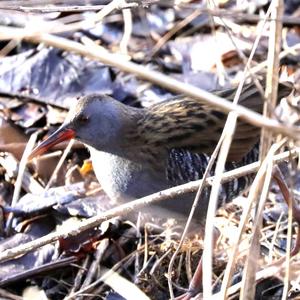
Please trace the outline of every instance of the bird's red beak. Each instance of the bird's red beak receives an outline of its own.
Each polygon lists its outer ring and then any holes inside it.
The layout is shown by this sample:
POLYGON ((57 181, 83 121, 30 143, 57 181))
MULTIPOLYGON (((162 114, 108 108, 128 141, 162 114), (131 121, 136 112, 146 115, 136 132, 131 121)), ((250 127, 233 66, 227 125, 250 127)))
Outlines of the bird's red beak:
POLYGON ((75 131, 72 129, 65 127, 67 126, 62 126, 49 137, 35 148, 31 153, 28 158, 28 160, 30 160, 37 156, 41 155, 48 151, 49 150, 54 146, 64 141, 69 140, 75 137, 75 131))

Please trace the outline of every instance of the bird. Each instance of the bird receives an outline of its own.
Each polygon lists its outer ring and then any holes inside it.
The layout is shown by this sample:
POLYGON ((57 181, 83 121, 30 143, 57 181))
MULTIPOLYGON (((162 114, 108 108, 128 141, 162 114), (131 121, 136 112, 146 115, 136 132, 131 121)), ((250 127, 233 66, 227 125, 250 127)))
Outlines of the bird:
MULTIPOLYGON (((74 138, 86 145, 90 153, 93 166, 96 176, 106 194, 116 203, 125 202, 140 198, 165 189, 202 178, 211 156, 223 130, 227 115, 213 106, 183 95, 179 95, 145 108, 137 108, 126 105, 105 94, 91 94, 80 98, 70 110, 64 122, 61 127, 35 148, 30 155, 29 159, 44 153, 60 142, 74 138)), ((254 162, 258 159, 260 131, 261 129, 239 119, 225 167, 226 171, 254 162)), ((236 197, 248 187, 252 179, 253 175, 247 175, 222 184, 219 199, 220 206, 236 197)), ((255 84, 251 83, 244 86, 239 99, 239 104, 258 113, 263 111, 264 99, 255 84)), ((189 193, 157 204, 162 210, 170 211, 176 215, 188 216, 195 194, 189 193)), ((196 222, 203 222, 208 207, 209 193, 209 188, 205 188, 195 214, 196 222)), ((236 92, 236 87, 214 92, 215 94, 232 102, 236 92)), ((278 99, 285 97, 291 93, 291 83, 280 83, 278 90, 278 99)), ((214 172, 214 166, 211 171, 212 176, 214 172)))
MULTIPOLYGON (((74 138, 86 145, 90 153, 95 174, 103 189, 111 199, 117 203, 129 201, 140 198, 171 187, 202 178, 207 167, 211 156, 222 133, 227 118, 226 114, 213 106, 183 95, 179 95, 145 108, 139 108, 128 106, 104 94, 91 94, 80 98, 70 110, 63 124, 51 135, 34 149, 29 156, 29 160, 48 151, 58 143, 74 138)), ((226 171, 257 161, 259 156, 259 149, 260 129, 239 119, 225 166, 226 171)), ((196 193, 187 193, 159 203, 156 209, 150 211, 167 216, 171 213, 173 217, 186 219, 190 212, 196 193)), ((232 200, 241 193, 245 191, 254 179, 254 175, 244 175, 221 185, 218 202, 219 207, 232 200)), ((258 90, 255 84, 251 83, 243 87, 239 100, 239 104, 258 113, 262 113, 264 104, 264 98, 258 90)), ((194 223, 203 225, 205 221, 208 207, 210 187, 206 187, 202 194, 194 215, 194 223)), ((188 290, 180 299, 189 299, 199 291, 202 275, 202 260, 200 260, 188 290)), ((278 85, 278 100, 289 95, 292 90, 292 85, 286 82, 278 85)), ((234 87, 214 93, 232 102, 237 91, 234 87)), ((214 175, 214 165, 209 174, 214 175)))

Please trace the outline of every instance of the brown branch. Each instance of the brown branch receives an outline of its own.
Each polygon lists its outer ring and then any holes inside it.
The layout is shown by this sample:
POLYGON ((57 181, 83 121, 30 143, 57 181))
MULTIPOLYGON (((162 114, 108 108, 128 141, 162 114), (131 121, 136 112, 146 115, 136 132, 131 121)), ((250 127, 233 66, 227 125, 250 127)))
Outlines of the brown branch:
POLYGON ((283 134, 295 139, 300 139, 300 133, 299 129, 293 126, 282 125, 276 120, 265 117, 242 106, 235 104, 213 94, 191 85, 180 81, 156 71, 151 70, 145 67, 126 60, 118 55, 106 51, 94 44, 85 46, 80 43, 56 36, 48 34, 25 34, 24 30, 2 26, 0 26, 0 40, 17 38, 22 38, 35 43, 43 43, 47 45, 59 48, 79 54, 100 61, 104 63, 118 68, 124 71, 129 72, 175 92, 182 93, 199 100, 218 107, 220 110, 227 113, 231 111, 235 111, 239 117, 252 124, 255 126, 267 128, 274 132, 283 134))
MULTIPOLYGON (((51 233, 43 237, 19 246, 12 249, 8 249, 0 253, 0 262, 6 261, 45 245, 56 241, 56 240, 78 235, 81 232, 99 225, 104 221, 117 216, 124 216, 132 212, 137 211, 143 207, 163 201, 185 193, 194 192, 198 189, 199 184, 203 181, 199 180, 165 190, 119 206, 109 210, 101 214, 83 221, 75 228, 71 230, 69 228, 62 230, 59 232, 51 233)), ((224 173, 222 179, 222 184, 241 176, 257 171, 260 165, 258 162, 224 173)), ((274 161, 279 162, 291 157, 299 155, 300 149, 296 149, 294 150, 285 152, 274 157, 274 161)), ((213 181, 213 176, 206 179, 206 185, 211 185, 213 181)))
MULTIPOLYGON (((267 100, 264 105, 264 116, 271 117, 277 101, 277 97, 279 73, 279 57, 281 46, 282 26, 281 22, 276 20, 281 18, 283 14, 283 7, 279 3, 283 4, 281 0, 273 0, 268 10, 271 14, 271 16, 274 20, 270 25, 269 45, 268 54, 268 64, 266 84, 265 97, 267 100)), ((257 204, 256 214, 251 243, 249 250, 249 255, 246 261, 242 283, 241 298, 250 299, 254 298, 255 292, 255 275, 258 265, 252 262, 259 259, 260 247, 260 243, 259 239, 262 223, 262 212, 268 192, 271 179, 271 175, 273 164, 270 163, 264 179, 264 184, 261 188, 260 194, 261 193, 259 202, 257 204)), ((260 147, 260 158, 261 160, 265 159, 266 155, 270 155, 272 148, 274 148, 275 144, 271 147, 273 135, 267 128, 263 128, 262 131, 260 147)))

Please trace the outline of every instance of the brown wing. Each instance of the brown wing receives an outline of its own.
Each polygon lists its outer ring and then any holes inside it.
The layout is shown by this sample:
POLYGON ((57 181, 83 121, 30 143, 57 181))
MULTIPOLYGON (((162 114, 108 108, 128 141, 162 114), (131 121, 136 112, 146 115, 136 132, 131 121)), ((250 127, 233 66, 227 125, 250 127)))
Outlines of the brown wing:
MULTIPOLYGON (((236 161, 239 161, 251 150, 255 143, 257 143, 260 137, 261 129, 243 121, 239 120, 237 125, 236 130, 229 154, 228 159, 236 161)), ((239 104, 244 106, 254 111, 259 113, 263 113, 263 109, 264 99, 254 84, 246 85, 242 91, 240 99, 239 104)), ((280 83, 278 87, 278 102, 284 97, 288 96, 291 92, 293 88, 292 84, 287 82, 285 83, 280 83)), ((230 90, 218 93, 219 96, 227 99, 233 101, 235 95, 236 89, 230 89, 230 90)), ((262 83, 263 87, 265 84, 263 81, 262 83)))
MULTIPOLYGON (((210 155, 213 151, 220 137, 226 121, 227 115, 208 105, 187 97, 176 97, 176 99, 166 101, 153 106, 148 111, 144 118, 141 120, 140 129, 140 134, 144 139, 146 144, 152 144, 153 147, 158 146, 163 146, 169 149, 185 149, 198 154, 204 153, 210 155)), ((239 120, 232 144, 228 159, 231 161, 240 161, 253 147, 259 139, 261 129, 250 124, 239 120)), ((240 97, 239 104, 259 113, 263 111, 263 98, 258 91, 254 84, 250 84, 245 86, 240 97)), ((229 89, 215 93, 220 96, 232 101, 234 97, 236 89, 229 89)), ((279 99, 288 95, 291 91, 291 86, 286 84, 279 85, 279 99)))

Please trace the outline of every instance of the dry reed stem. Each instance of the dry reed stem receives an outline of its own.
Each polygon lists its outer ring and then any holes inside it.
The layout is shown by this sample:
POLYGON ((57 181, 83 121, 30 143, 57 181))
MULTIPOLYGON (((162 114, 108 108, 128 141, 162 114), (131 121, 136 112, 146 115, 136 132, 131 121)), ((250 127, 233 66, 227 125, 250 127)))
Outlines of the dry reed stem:
MULTIPOLYGON (((0 1, 0 10, 21 12, 28 13, 38 13, 61 12, 76 12, 74 13, 89 11, 99 11, 103 9, 106 5, 71 5, 65 6, 61 5, 57 6, 53 5, 51 7, 47 5, 41 6, 36 5, 32 6, 12 5, 5 3, 11 1, 0 1)), ((203 13, 211 14, 215 17, 221 17, 231 19, 237 21, 257 23, 264 19, 264 18, 259 15, 255 15, 250 13, 245 13, 242 11, 223 9, 218 8, 214 9, 203 8, 201 4, 191 3, 185 3, 181 2, 176 4, 177 7, 182 8, 199 9, 203 13)), ((158 2, 165 7, 174 7, 173 1, 164 1, 163 3, 159 0, 152 0, 147 1, 139 0, 139 1, 132 2, 119 5, 115 10, 120 10, 128 8, 133 8, 146 7, 150 5, 155 4, 158 2)), ((282 19, 282 22, 287 25, 300 25, 300 20, 296 16, 284 15, 282 19)), ((271 21, 273 19, 268 17, 267 21, 271 21)), ((31 5, 27 2, 26 0, 26 5, 31 5)))
MULTIPOLYGON (((270 5, 274 5, 271 16, 275 20, 270 22, 270 29, 269 46, 268 57, 267 61, 269 62, 267 75, 266 88, 265 95, 267 99, 264 109, 264 115, 270 118, 276 105, 277 93, 277 86, 279 78, 279 69, 280 63, 279 56, 281 48, 282 34, 282 19, 284 12, 284 4, 283 0, 274 0, 270 5)), ((292 203, 288 203, 288 224, 286 258, 286 270, 284 280, 284 287, 282 296, 282 300, 287 299, 289 287, 290 267, 291 248, 292 232, 292 221, 293 217, 292 210, 292 203)), ((262 131, 262 140, 261 155, 264 155, 272 140, 272 135, 267 129, 263 128, 262 131)), ((254 296, 254 290, 253 293, 254 296)))
MULTIPOLYGON (((28 13, 32 12, 35 13, 64 12, 62 13, 71 12, 75 12, 98 11, 103 9, 106 5, 102 4, 98 5, 85 5, 87 4, 81 5, 61 5, 55 6, 55 4, 50 6, 46 4, 44 5, 38 5, 34 4, 34 6, 28 6, 31 4, 26 1, 26 6, 14 5, 10 5, 2 4, 0 1, 0 5, 4 5, 0 7, 1 11, 2 9, 18 11, 28 13)), ((140 0, 138 1, 130 1, 130 3, 119 4, 115 9, 120 10, 131 8, 135 8, 147 6, 151 4, 154 4, 160 0, 145 1, 140 0)))
MULTIPOLYGON (((269 10, 271 10, 271 16, 274 20, 270 22, 270 29, 268 53, 267 62, 268 62, 266 82, 265 95, 266 101, 264 104, 264 108, 263 115, 271 118, 277 103, 278 88, 279 72, 279 65, 280 61, 279 56, 281 48, 282 40, 282 22, 278 21, 282 19, 283 13, 283 5, 282 0, 273 0, 270 5, 269 10)), ((263 127, 261 137, 260 152, 261 158, 264 158, 267 152, 271 145, 272 139, 272 133, 263 127)))
MULTIPOLYGON (((26 168, 28 157, 32 150, 35 144, 37 138, 38 132, 34 132, 30 137, 27 143, 24 151, 19 165, 17 178, 15 183, 14 186, 14 190, 11 205, 11 207, 14 207, 17 203, 18 202, 21 190, 23 178, 24 173, 26 168)), ((7 218, 6 226, 6 230, 9 232, 11 229, 11 227, 13 219, 13 213, 10 213, 7 218)))
POLYGON ((299 214, 298 216, 299 209, 296 205, 295 200, 293 196, 293 192, 289 189, 285 182, 285 180, 280 169, 277 167, 275 167, 274 176, 277 182, 281 189, 281 192, 288 206, 288 214, 287 237, 287 242, 285 260, 286 268, 285 266, 284 287, 282 295, 282 299, 287 299, 288 297, 290 274, 291 271, 290 268, 291 257, 295 255, 299 252, 299 231, 300 227, 299 220, 299 214), (291 248, 292 236, 292 225, 293 217, 295 218, 298 224, 298 231, 295 243, 293 249, 291 248))
MULTIPOLYGON (((247 199, 247 204, 243 212, 241 219, 239 223, 238 232, 231 255, 227 264, 223 281, 220 293, 219 292, 220 299, 226 299, 228 295, 228 290, 233 272, 234 263, 237 257, 239 242, 241 240, 242 234, 246 226, 246 223, 249 217, 249 214, 254 202, 257 197, 257 194, 259 190, 259 185, 262 185, 262 180, 265 174, 267 167, 267 162, 269 162, 266 158, 261 165, 258 171, 250 190, 247 199)), ((282 143, 278 145, 274 144, 273 147, 275 150, 281 146, 282 146, 282 143)), ((272 157, 270 153, 268 157, 272 157)), ((245 252, 243 255, 247 255, 245 252)), ((248 249, 248 254, 250 252, 248 249)))
POLYGON ((213 235, 215 212, 216 212, 219 192, 221 181, 222 176, 227 158, 232 140, 235 130, 237 119, 237 114, 231 112, 228 117, 222 134, 224 138, 216 165, 215 172, 215 179, 214 179, 210 195, 205 228, 204 246, 203 255, 203 269, 205 269, 205 272, 203 272, 203 294, 205 299, 209 299, 212 295, 213 255, 213 235))
POLYGON ((83 292, 92 288, 90 287, 94 287, 101 282, 103 282, 110 287, 125 299, 132 299, 147 300, 151 299, 134 284, 120 275, 112 269, 108 269, 101 265, 101 277, 88 286, 84 287, 72 295, 65 297, 64 300, 78 299, 79 295, 85 293, 83 292))
POLYGON ((108 238, 104 238, 106 239, 101 240, 97 247, 95 252, 93 256, 94 258, 85 277, 85 279, 83 283, 82 284, 81 289, 86 287, 89 285, 93 282, 94 278, 97 278, 97 272, 104 254, 108 247, 110 242, 108 238))
POLYGON ((103 271, 102 272, 102 277, 103 277, 102 281, 109 286, 120 295, 125 299, 151 300, 150 299, 144 292, 143 292, 133 283, 131 282, 127 279, 121 276, 116 272, 110 270, 102 266, 103 271))
POLYGON ((122 267, 127 260, 134 255, 137 250, 123 258, 110 269, 99 278, 89 285, 68 296, 65 297, 64 300, 68 300, 77 299, 77 295, 78 296, 90 290, 98 285, 105 280, 106 277, 115 272, 121 267, 122 267))
MULTIPOLYGON (((276 262, 275 262, 271 265, 263 269, 255 274, 256 281, 259 281, 263 279, 273 277, 273 276, 278 277, 282 272, 284 268, 284 265, 281 259, 280 263, 276 262)), ((241 289, 242 283, 243 282, 240 282, 228 288, 227 299, 235 294, 241 289)), ((217 300, 221 299, 220 296, 220 292, 219 292, 215 294, 214 294, 210 300, 217 300)), ((241 297, 238 299, 242 299, 241 297)))
POLYGON ((179 22, 174 25, 171 30, 168 31, 165 35, 160 38, 154 46, 151 52, 151 56, 155 56, 157 53, 165 43, 169 40, 180 30, 186 26, 190 23, 202 13, 200 9, 196 9, 196 10, 179 22))
MULTIPOLYGON (((168 272, 168 284, 169 288, 170 298, 173 299, 174 297, 172 286, 171 274, 174 262, 177 255, 182 245, 190 224, 195 210, 199 201, 203 186, 200 185, 192 207, 182 235, 180 242, 173 255, 170 261, 168 272)), ((249 58, 246 63, 244 74, 243 78, 239 85, 233 102, 236 104, 242 90, 246 77, 248 71, 250 71, 250 66, 256 49, 262 33, 262 29, 255 41, 249 58)), ((225 126, 222 137, 220 137, 218 144, 213 154, 210 159, 209 164, 206 169, 204 174, 203 179, 205 179, 209 172, 211 167, 214 162, 222 142, 223 138, 224 132, 228 132, 227 127, 225 126)), ((207 239, 207 243, 211 242, 211 246, 213 243, 213 221, 210 226, 208 233, 206 230, 207 239)), ((237 118, 235 115, 235 122, 231 115, 231 125, 228 127, 233 129, 231 137, 232 139, 237 118)), ((207 279, 212 276, 212 267, 205 270, 207 279)), ((211 258, 211 266, 212 264, 212 253, 213 249, 206 244, 206 248, 211 258)), ((213 203, 211 199, 210 199, 209 203, 212 203, 212 209, 216 210, 217 195, 213 203)), ((212 287, 208 285, 207 281, 205 285, 203 281, 203 286, 207 287, 208 289, 212 289, 212 287)), ((213 220, 213 216, 208 216, 206 220, 213 220)), ((226 154, 223 161, 223 169, 226 159, 226 154)), ((208 267, 208 259, 205 260, 206 267, 208 267)), ((214 190, 218 193, 219 186, 214 190)), ((231 34, 227 31, 230 38, 231 38, 231 34)), ((230 147, 230 141, 227 146, 230 147)), ((210 213, 214 216, 214 212, 210 213)), ((198 11, 195 11, 196 16, 198 11)), ((194 14, 190 15, 194 17, 194 14)), ((230 115, 227 117, 230 119, 230 115)), ((269 15, 268 13, 266 19, 269 15)), ((233 43, 235 42, 231 39, 233 43)), ((266 20, 264 24, 265 26, 266 20)))
POLYGON ((70 291, 69 290, 69 295, 71 295, 73 294, 80 288, 83 276, 85 275, 87 269, 90 264, 91 257, 90 255, 86 255, 86 256, 82 262, 81 261, 81 265, 78 265, 78 270, 74 279, 72 287, 70 291))
POLYGON ((223 135, 222 135, 219 140, 217 145, 216 146, 214 151, 211 156, 202 178, 202 182, 200 183, 194 200, 187 220, 182 234, 180 240, 180 241, 176 249, 171 258, 168 269, 168 285, 170 297, 172 299, 174 299, 173 287, 171 274, 176 257, 178 254, 184 242, 184 240, 187 234, 194 215, 196 209, 200 200, 200 197, 203 190, 205 186, 205 181, 207 178, 209 174, 217 156, 223 140, 223 135))
POLYGON ((101 61, 106 64, 113 66, 122 70, 136 75, 175 92, 181 93, 212 105, 219 108, 223 112, 227 113, 231 111, 235 111, 239 117, 255 126, 261 127, 265 127, 276 133, 281 133, 295 139, 299 139, 300 135, 299 129, 294 126, 282 125, 276 120, 265 117, 242 106, 230 102, 213 94, 191 85, 179 81, 173 78, 156 71, 150 70, 143 66, 127 61, 119 55, 111 53, 98 46, 91 42, 90 47, 85 46, 80 43, 69 40, 65 38, 43 33, 32 35, 28 34, 23 30, 4 26, 0 26, 0 40, 22 38, 35 43, 43 43, 46 45, 55 47, 80 54, 89 58, 101 61))
POLYGON ((75 141, 74 139, 71 139, 68 144, 57 164, 47 184, 45 188, 45 190, 48 190, 50 188, 57 178, 59 172, 67 156, 71 150, 73 145, 75 141))
POLYGON ((257 199, 259 196, 258 207, 255 217, 255 220, 252 232, 252 237, 251 244, 248 250, 247 260, 246 261, 243 275, 241 292, 240 297, 243 299, 253 299, 254 297, 256 284, 255 280, 256 269, 257 271, 260 252, 260 242, 261 220, 264 207, 267 197, 272 176, 273 164, 273 157, 276 151, 277 151, 283 146, 283 142, 278 144, 273 144, 266 158, 266 168, 261 180, 257 184, 257 189, 253 199, 257 199))
MULTIPOLYGON (((186 193, 196 191, 203 180, 199 180, 168 189, 121 205, 107 211, 101 214, 82 221, 81 223, 71 230, 69 229, 62 229, 58 232, 52 233, 40 238, 11 249, 8 249, 0 253, 0 262, 6 261, 14 258, 19 255, 21 255, 42 246, 56 241, 56 240, 78 235, 81 232, 99 225, 104 221, 117 216, 124 216, 134 211, 137 211, 146 206, 152 204, 186 193)), ((222 177, 222 183, 230 181, 237 177, 243 176, 250 173, 256 172, 259 169, 260 163, 255 163, 224 173, 222 177)), ((274 162, 279 162, 289 158, 294 157, 300 154, 300 149, 296 149, 274 156, 274 162)), ((207 186, 212 184, 214 177, 210 177, 205 180, 207 186)))
MULTIPOLYGON (((281 47, 282 23, 276 20, 281 18, 283 14, 283 6, 280 7, 279 2, 282 0, 273 0, 270 5, 268 11, 275 20, 271 22, 269 39, 268 58, 268 64, 265 95, 266 101, 264 107, 264 116, 271 117, 277 102, 277 97, 279 73, 279 55, 281 47)), ((255 294, 255 274, 258 267, 257 261, 258 261, 260 250, 260 243, 259 238, 260 234, 262 213, 266 199, 272 174, 272 170, 273 164, 271 164, 267 170, 262 189, 260 200, 257 204, 258 209, 256 211, 256 221, 253 230, 251 245, 249 251, 250 256, 247 259, 243 276, 242 284, 241 297, 244 299, 253 299, 255 294)), ((264 127, 262 131, 260 147, 260 159, 262 160, 266 155, 271 145, 273 136, 271 132, 264 127)))
MULTIPOLYGON (((57 21, 47 22, 46 25, 46 29, 48 33, 61 33, 69 31, 76 31, 85 28, 85 29, 94 27, 97 23, 101 22, 104 18, 110 14, 115 10, 118 10, 124 8, 127 4, 125 0, 113 0, 106 5, 97 13, 93 16, 92 16, 87 20, 76 22, 69 24, 62 24, 59 26, 56 25, 57 21)), ((34 31, 36 31, 35 28, 34 31)))
MULTIPOLYGON (((288 298, 288 294, 290 285, 290 281, 291 265, 290 266, 291 261, 291 257, 292 253, 291 253, 292 233, 293 211, 292 207, 292 203, 289 203, 288 208, 288 220, 287 237, 286 256, 286 261, 285 259, 286 264, 284 282, 284 287, 282 297, 283 300, 288 298)), ((298 225, 298 229, 299 231, 299 227, 298 225)))
MULTIPOLYGON (((230 112, 227 119, 222 135, 225 135, 216 167, 215 176, 215 180, 211 192, 209 202, 205 229, 205 233, 203 257, 204 267, 206 271, 203 276, 203 290, 204 298, 210 298, 212 295, 212 275, 213 253, 213 237, 214 219, 215 213, 217 206, 218 197, 221 181, 222 175, 227 158, 233 136, 235 131, 238 115, 230 112)), ((248 60, 245 67, 244 72, 242 79, 239 84, 233 102, 234 104, 238 103, 239 98, 251 64, 260 39, 261 38, 266 21, 265 21, 261 29, 261 30, 257 36, 253 46, 248 60)), ((270 12, 267 12, 265 17, 267 18, 270 12)), ((227 284, 223 285, 227 287, 227 284)))
POLYGON ((132 14, 130 9, 128 8, 123 10, 122 11, 124 23, 124 30, 122 38, 120 42, 120 50, 122 54, 127 55, 128 53, 128 46, 130 39, 132 31, 133 24, 132 23, 132 14))
MULTIPOLYGON (((272 238, 269 249, 268 264, 271 264, 273 262, 273 258, 272 256, 273 250, 275 247, 275 243, 280 232, 280 227, 282 219, 284 215, 284 214, 282 211, 276 223, 276 226, 272 235, 272 238)), ((267 240, 267 237, 266 238, 267 240)))

